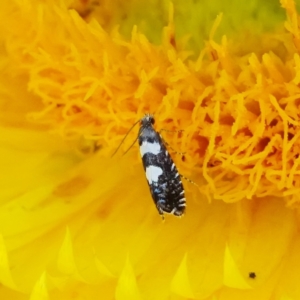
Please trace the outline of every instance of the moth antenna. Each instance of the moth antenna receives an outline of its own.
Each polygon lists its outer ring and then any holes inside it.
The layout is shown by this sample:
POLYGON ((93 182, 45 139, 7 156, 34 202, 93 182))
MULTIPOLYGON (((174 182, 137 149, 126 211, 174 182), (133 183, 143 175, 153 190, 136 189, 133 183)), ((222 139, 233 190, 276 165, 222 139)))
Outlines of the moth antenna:
MULTIPOLYGON (((140 136, 139 134, 137 137, 127 150, 125 151, 123 155, 125 155, 133 146, 136 142, 140 136)), ((140 132, 143 133, 143 130, 140 132)))
MULTIPOLYGON (((137 121, 136 121, 128 131, 124 137, 115 151, 112 155, 111 157, 113 157, 118 151, 123 143, 127 137, 128 135, 131 131, 138 123, 139 122, 141 121, 139 120, 137 121)), ((134 143, 129 147, 129 148, 124 154, 128 152, 128 150, 132 147, 134 143)), ((134 142, 139 138, 137 137, 134 142)))

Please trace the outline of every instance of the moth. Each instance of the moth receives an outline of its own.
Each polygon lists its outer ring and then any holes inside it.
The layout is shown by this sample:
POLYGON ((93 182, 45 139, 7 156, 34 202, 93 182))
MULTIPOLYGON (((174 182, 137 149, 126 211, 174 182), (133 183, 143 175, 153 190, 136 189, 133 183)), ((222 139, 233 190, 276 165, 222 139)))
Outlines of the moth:
POLYGON ((128 132, 114 154, 115 154, 128 134, 137 123, 140 122, 140 126, 137 139, 139 144, 141 156, 146 177, 153 200, 160 215, 163 217, 164 213, 168 213, 176 216, 180 216, 184 214, 186 206, 185 191, 181 181, 181 177, 170 155, 160 134, 155 130, 153 126, 155 122, 154 116, 151 114, 145 114, 144 117, 136 122, 128 132))

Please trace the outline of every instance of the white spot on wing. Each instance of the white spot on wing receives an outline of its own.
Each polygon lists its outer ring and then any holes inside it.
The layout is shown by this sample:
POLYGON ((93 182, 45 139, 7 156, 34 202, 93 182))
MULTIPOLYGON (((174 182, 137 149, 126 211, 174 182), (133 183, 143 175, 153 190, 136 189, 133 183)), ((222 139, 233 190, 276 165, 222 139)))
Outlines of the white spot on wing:
POLYGON ((160 167, 149 165, 146 169, 146 177, 150 185, 152 182, 156 182, 158 181, 158 177, 163 173, 162 169, 160 167))
POLYGON ((140 147, 141 158, 142 157, 143 157, 145 153, 151 153, 155 155, 156 155, 161 152, 161 147, 159 143, 155 142, 154 143, 150 143, 146 141, 143 141, 140 147))

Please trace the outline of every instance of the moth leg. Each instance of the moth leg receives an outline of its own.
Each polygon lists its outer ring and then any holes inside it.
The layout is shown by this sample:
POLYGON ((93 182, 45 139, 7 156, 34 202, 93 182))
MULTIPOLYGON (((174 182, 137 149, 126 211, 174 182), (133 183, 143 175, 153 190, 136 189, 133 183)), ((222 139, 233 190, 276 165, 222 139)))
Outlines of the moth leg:
POLYGON ((156 204, 157 209, 163 220, 165 220, 164 216, 164 212, 163 207, 164 209, 165 200, 158 200, 158 202, 156 204))
POLYGON ((180 174, 179 174, 181 178, 182 178, 194 185, 200 188, 200 186, 196 183, 190 179, 180 174))
POLYGON ((183 130, 173 130, 161 129, 159 132, 160 137, 161 137, 163 142, 165 145, 166 146, 177 154, 180 154, 182 156, 186 153, 184 152, 179 152, 177 151, 168 144, 164 139, 161 134, 161 132, 164 132, 162 131, 166 132, 177 133, 181 133, 185 131, 183 130))
POLYGON ((168 144, 160 134, 160 136, 161 138, 163 143, 166 147, 167 148, 171 150, 177 154, 178 154, 183 157, 185 156, 183 155, 187 152, 181 152, 177 151, 169 145, 169 142, 168 144))

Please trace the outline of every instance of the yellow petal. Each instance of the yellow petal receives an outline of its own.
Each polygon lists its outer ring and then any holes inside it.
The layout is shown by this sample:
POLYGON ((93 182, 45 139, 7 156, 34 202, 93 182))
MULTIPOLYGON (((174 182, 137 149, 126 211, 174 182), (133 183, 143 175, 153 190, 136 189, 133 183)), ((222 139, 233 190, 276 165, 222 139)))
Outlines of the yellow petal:
POLYGON ((230 252, 228 245, 227 244, 225 249, 224 266, 224 285, 225 285, 232 288, 243 289, 251 289, 252 287, 247 283, 242 275, 239 270, 230 252))
POLYGON ((57 263, 58 270, 64 274, 69 275, 73 275, 77 273, 77 269, 74 258, 72 240, 71 238, 69 229, 67 228, 65 237, 59 252, 57 263))
POLYGON ((113 278, 115 277, 104 264, 101 260, 96 257, 95 260, 96 265, 97 269, 101 275, 105 278, 113 278))
POLYGON ((129 257, 127 257, 124 268, 123 269, 120 275, 117 285, 115 294, 116 300, 140 300, 142 299, 138 288, 135 275, 131 264, 129 260, 129 257))
POLYGON ((292 300, 294 299, 286 295, 280 295, 282 296, 278 299, 281 300, 292 300))
POLYGON ((6 249, 4 240, 2 235, 0 235, 0 282, 4 285, 12 289, 17 289, 16 285, 11 272, 6 249))
POLYGON ((49 297, 46 282, 46 273, 44 272, 41 276, 36 283, 32 292, 30 296, 30 300, 49 300, 49 297))
POLYGON ((187 263, 187 254, 185 254, 173 278, 171 284, 171 291, 174 293, 179 295, 183 297, 195 299, 194 293, 193 293, 190 282, 188 274, 187 263))

